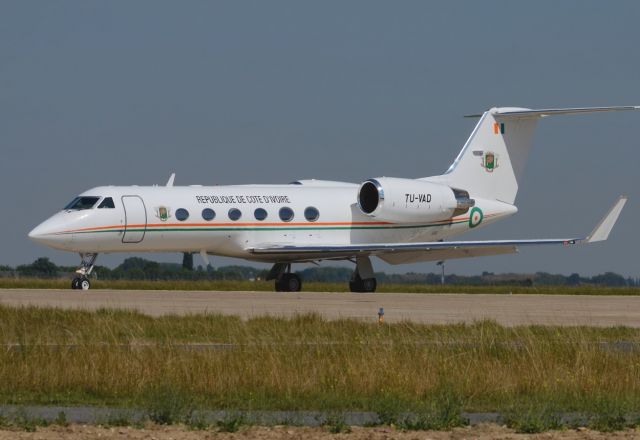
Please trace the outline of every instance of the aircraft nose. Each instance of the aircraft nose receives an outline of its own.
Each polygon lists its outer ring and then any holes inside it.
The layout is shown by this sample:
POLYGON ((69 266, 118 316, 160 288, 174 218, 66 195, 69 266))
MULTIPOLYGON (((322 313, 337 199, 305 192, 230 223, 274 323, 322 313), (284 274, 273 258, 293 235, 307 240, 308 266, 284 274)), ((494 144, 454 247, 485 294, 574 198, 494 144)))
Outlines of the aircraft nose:
POLYGON ((28 237, 33 241, 37 243, 52 247, 60 247, 71 241, 71 236, 66 234, 61 233, 61 229, 57 223, 49 219, 38 225, 28 233, 28 237))

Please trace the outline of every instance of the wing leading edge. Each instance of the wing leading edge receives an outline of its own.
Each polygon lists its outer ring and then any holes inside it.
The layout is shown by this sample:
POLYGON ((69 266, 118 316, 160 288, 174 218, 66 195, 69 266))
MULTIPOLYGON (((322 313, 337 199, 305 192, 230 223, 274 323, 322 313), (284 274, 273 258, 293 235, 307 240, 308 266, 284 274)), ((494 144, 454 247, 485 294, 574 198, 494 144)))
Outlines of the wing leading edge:
POLYGON ((517 240, 461 241, 404 243, 376 243, 341 245, 265 245, 248 249, 252 254, 268 256, 281 256, 283 260, 292 261, 306 261, 322 259, 331 259, 350 258, 359 255, 377 256, 391 264, 396 264, 425 261, 430 261, 516 253, 521 246, 545 245, 571 245, 603 241, 607 239, 619 216, 627 200, 627 196, 621 196, 589 235, 581 238, 539 239, 517 240))

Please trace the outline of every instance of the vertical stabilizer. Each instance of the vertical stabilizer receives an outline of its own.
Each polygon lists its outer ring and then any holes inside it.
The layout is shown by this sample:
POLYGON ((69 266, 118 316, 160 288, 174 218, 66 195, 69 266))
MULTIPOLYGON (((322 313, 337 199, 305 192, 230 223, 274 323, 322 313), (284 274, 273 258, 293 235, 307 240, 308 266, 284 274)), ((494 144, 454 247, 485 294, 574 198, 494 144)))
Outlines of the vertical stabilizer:
POLYGON ((505 203, 514 204, 518 188, 532 144, 534 131, 538 121, 538 117, 508 118, 501 117, 496 108, 484 113, 458 156, 445 174, 441 177, 448 185, 468 191, 472 197, 498 200, 505 203))
POLYGON ((482 114, 478 123, 456 159, 444 175, 424 179, 446 184, 452 187, 468 191, 471 197, 492 199, 511 204, 515 201, 519 184, 522 180, 527 159, 532 145, 534 132, 539 119, 547 116, 634 110, 640 110, 639 106, 620 106, 615 107, 566 108, 562 109, 542 109, 536 110, 506 107, 492 109, 482 114))

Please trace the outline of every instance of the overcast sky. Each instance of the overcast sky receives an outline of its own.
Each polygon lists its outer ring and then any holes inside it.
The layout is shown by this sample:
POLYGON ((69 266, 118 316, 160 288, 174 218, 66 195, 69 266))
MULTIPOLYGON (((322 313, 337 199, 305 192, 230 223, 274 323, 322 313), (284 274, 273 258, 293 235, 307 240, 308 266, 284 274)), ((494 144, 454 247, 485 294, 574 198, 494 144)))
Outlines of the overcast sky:
MULTIPOLYGON (((0 223, 0 264, 18 265, 46 255, 59 264, 77 264, 78 255, 48 249, 28 241, 27 232, 84 190, 98 185, 164 184, 172 171, 177 173, 176 184, 286 183, 301 177, 356 181, 378 176, 421 177, 445 172, 476 123, 461 116, 496 106, 521 106, 535 108, 640 104, 640 2, 564 1, 507 2, 341 1, 330 2, 78 1, 4 1, 0 3, 0 223)), ((518 215, 465 237, 469 238, 545 238, 588 233, 620 194, 629 194, 630 201, 608 242, 585 247, 524 249, 519 255, 450 261, 447 271, 460 273, 544 271, 590 275, 610 270, 640 277, 638 223, 640 216, 639 140, 640 112, 548 118, 540 123, 518 200, 518 215)), ((376 270, 435 271, 434 263, 392 267, 375 261, 376 270)), ((115 267, 126 255, 100 256, 99 263, 115 267)), ((178 254, 151 257, 167 261, 181 261, 178 254)), ((216 258, 213 265, 230 264, 233 260, 216 258)))

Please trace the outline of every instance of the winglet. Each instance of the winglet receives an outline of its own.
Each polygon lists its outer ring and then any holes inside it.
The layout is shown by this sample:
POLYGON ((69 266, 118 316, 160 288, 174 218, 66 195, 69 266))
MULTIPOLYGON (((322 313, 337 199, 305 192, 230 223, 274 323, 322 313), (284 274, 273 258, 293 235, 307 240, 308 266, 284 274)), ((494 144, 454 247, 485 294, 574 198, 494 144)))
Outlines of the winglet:
POLYGON ((176 173, 172 173, 170 176, 168 181, 167 182, 166 187, 172 187, 174 186, 175 174, 176 173))
POLYGON ((616 223, 619 216, 628 199, 627 196, 621 196, 603 219, 599 223, 585 241, 588 243, 603 241, 607 240, 610 233, 616 223))

